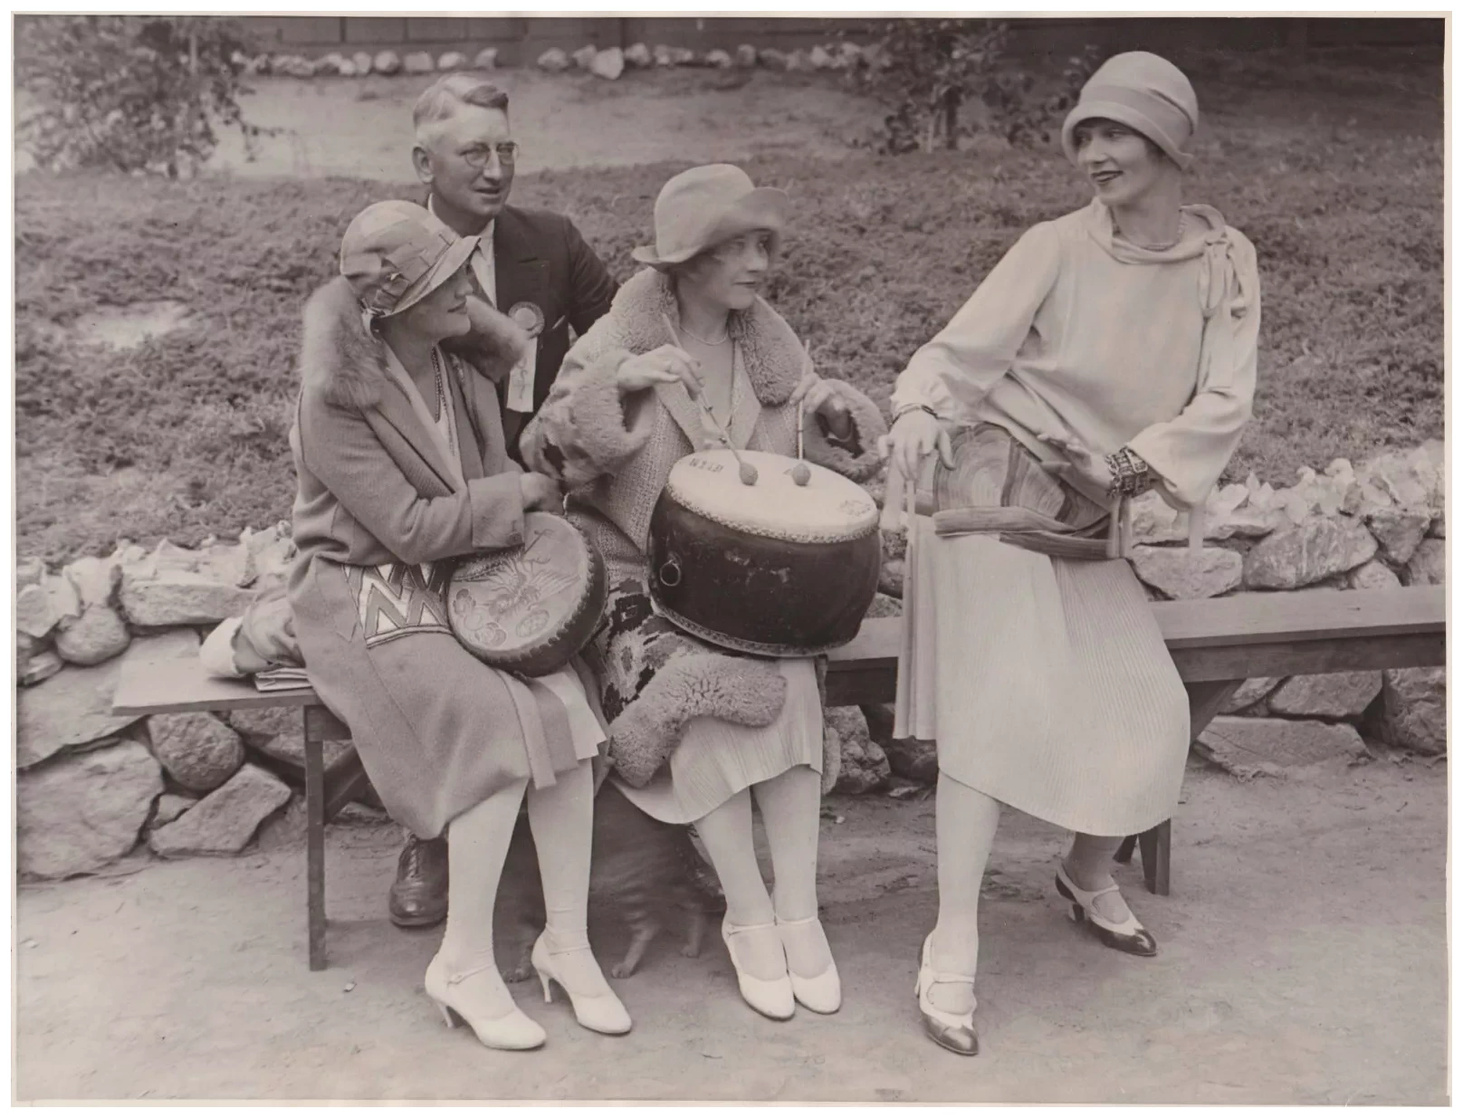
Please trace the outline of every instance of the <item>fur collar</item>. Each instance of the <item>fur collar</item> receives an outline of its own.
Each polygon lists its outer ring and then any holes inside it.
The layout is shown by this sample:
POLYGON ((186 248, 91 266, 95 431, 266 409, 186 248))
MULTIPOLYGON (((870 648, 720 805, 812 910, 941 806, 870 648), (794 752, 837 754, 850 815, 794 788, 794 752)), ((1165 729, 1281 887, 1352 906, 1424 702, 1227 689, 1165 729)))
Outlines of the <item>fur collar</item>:
MULTIPOLYGON (((801 380, 806 364, 806 353, 788 322, 759 296, 747 311, 732 313, 728 331, 741 348, 744 366, 759 402, 766 406, 784 405, 801 380)), ((650 267, 637 273, 619 289, 606 320, 614 336, 610 341, 634 353, 644 353, 670 343, 662 316, 668 316, 679 329, 679 313, 670 277, 650 267)))
MULTIPOLYGON (((318 386, 329 403, 362 411, 377 404, 390 377, 384 341, 366 330, 358 303, 344 277, 336 277, 315 291, 304 308, 300 363, 301 376, 306 384, 318 386)), ((452 346, 478 373, 496 382, 510 370, 528 343, 525 335, 510 319, 478 300, 469 299, 469 310, 474 330, 462 339, 454 339, 452 346)))

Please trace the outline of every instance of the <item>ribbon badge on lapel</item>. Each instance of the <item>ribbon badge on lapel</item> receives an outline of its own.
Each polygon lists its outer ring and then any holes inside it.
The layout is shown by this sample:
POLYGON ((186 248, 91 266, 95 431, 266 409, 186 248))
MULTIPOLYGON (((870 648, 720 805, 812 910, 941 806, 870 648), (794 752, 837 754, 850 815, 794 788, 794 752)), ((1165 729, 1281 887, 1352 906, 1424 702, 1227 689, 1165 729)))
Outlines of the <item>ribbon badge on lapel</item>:
POLYGON ((510 372, 506 403, 509 410, 527 415, 533 411, 533 399, 534 381, 537 358, 538 337, 542 334, 545 324, 545 315, 539 306, 531 302, 525 301, 514 304, 508 311, 509 317, 526 332, 532 343, 524 356, 510 372))

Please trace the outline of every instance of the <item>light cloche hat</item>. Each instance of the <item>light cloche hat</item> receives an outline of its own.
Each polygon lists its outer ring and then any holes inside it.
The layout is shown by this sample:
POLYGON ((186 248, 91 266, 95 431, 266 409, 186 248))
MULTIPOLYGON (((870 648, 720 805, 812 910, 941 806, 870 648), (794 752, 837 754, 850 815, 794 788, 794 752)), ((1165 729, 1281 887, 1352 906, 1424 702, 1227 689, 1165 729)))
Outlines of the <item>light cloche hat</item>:
POLYGON ((479 237, 461 237, 423 207, 407 201, 393 200, 371 204, 351 221, 341 241, 340 269, 368 316, 378 318, 404 312, 444 283, 459 270, 479 244, 479 237))
POLYGON ((731 164, 711 164, 692 168, 671 178, 661 189, 654 207, 655 245, 637 247, 631 254, 639 262, 658 267, 685 262, 701 252, 745 231, 766 229, 776 237, 782 233, 788 197, 785 191, 772 187, 756 187, 746 172, 731 164))
POLYGON ((1070 161, 1076 162, 1075 128, 1083 121, 1096 118, 1109 119, 1133 129, 1155 143, 1179 168, 1187 170, 1194 158, 1184 150, 1198 125, 1199 111, 1196 93, 1185 74, 1165 58, 1148 52, 1136 51, 1117 54, 1102 64, 1082 88, 1078 102, 1065 119, 1061 136, 1063 148, 1070 161))

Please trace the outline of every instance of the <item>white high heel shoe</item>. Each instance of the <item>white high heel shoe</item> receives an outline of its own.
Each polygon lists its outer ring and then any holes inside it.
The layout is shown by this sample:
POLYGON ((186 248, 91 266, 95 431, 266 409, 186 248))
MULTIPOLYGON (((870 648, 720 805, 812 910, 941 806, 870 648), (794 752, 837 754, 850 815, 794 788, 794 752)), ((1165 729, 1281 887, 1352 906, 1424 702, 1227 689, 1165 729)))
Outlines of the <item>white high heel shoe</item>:
POLYGON ((919 1009, 926 1034, 939 1046, 960 1055, 973 1056, 978 1053, 978 1042, 974 1021, 974 1005, 969 1013, 955 1014, 939 1009, 929 999, 930 988, 937 983, 974 984, 974 975, 959 975, 935 971, 932 962, 930 942, 928 935, 923 943, 916 989, 919 1009))
POLYGON ((720 932, 737 975, 740 993, 746 1002, 756 1011, 774 1020, 786 1020, 794 1015, 795 1005, 792 981, 787 973, 776 979, 760 979, 742 970, 731 942, 735 936, 761 930, 776 930, 776 925, 772 923, 743 926, 732 925, 724 919, 720 932))
POLYGON ((464 971, 449 974, 439 954, 429 963, 424 980, 425 991, 439 1009, 448 1027, 453 1029, 460 1020, 466 1023, 485 1047, 505 1050, 530 1050, 542 1046, 547 1038, 544 1030, 517 1007, 501 980, 495 964, 489 963, 464 971), (484 980, 490 987, 495 983, 498 1003, 506 1002, 510 1008, 491 1017, 470 1005, 474 993, 465 983, 485 971, 490 977, 484 980))
MULTIPOLYGON (((837 1012, 841 1006, 841 984, 836 965, 832 960, 830 948, 829 965, 820 975, 810 978, 799 975, 789 963, 788 971, 794 997, 796 1001, 812 1011, 823 1014, 831 1014, 837 1012)), ((778 917, 776 921, 786 951, 786 930, 817 925, 822 933, 817 915, 800 920, 784 921, 778 917)), ((826 947, 826 934, 824 940, 826 947)))
POLYGON ((568 996, 578 1024, 590 1030, 607 1035, 622 1035, 632 1030, 631 1018, 620 1000, 599 975, 604 987, 600 994, 576 993, 565 980, 563 971, 554 960, 583 951, 598 974, 598 967, 587 945, 561 952, 550 951, 545 940, 546 932, 535 941, 530 958, 531 964, 542 986, 545 1002, 552 1001, 550 982, 556 982, 568 996))

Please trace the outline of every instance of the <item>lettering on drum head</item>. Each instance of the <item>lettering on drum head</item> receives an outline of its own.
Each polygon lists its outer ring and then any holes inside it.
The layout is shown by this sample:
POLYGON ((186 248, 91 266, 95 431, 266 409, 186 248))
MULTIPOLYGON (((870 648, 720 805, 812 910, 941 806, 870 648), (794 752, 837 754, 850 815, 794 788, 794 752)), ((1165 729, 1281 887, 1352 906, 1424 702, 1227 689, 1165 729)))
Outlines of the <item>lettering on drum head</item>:
POLYGON ((712 473, 716 473, 723 472, 724 468, 723 464, 712 461, 696 456, 690 459, 687 463, 690 467, 712 473))

